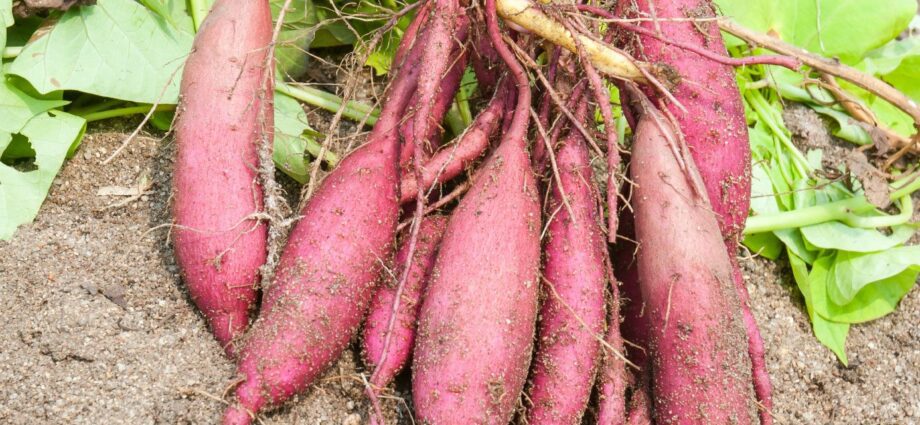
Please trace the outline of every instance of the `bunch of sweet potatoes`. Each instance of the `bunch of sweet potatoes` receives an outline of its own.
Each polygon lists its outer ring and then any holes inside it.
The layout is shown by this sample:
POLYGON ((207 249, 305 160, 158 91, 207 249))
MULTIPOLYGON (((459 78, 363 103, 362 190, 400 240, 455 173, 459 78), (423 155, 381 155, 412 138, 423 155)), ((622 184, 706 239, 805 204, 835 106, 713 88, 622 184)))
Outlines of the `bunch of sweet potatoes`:
POLYGON ((361 335, 370 404, 367 420, 382 421, 376 398, 409 363, 415 420, 425 424, 508 423, 517 413, 530 424, 578 424, 590 417, 601 423, 736 423, 769 422, 770 387, 763 363, 763 349, 732 251, 748 212, 750 163, 743 111, 731 68, 674 44, 726 54, 717 30, 679 19, 691 6, 695 17, 714 13, 707 1, 689 0, 624 2, 614 11, 595 9, 598 14, 654 19, 639 20, 648 31, 631 32, 628 26, 592 27, 565 17, 592 10, 573 6, 563 12, 523 0, 492 0, 471 4, 454 0, 423 0, 397 51, 378 120, 364 142, 323 178, 300 212, 255 315, 260 268, 266 261, 266 228, 258 160, 260 144, 271 142, 273 24, 267 0, 217 1, 198 34, 183 74, 175 181, 175 249, 189 292, 220 343, 238 364, 238 377, 223 423, 250 424, 263 411, 306 389, 361 335), (478 113, 465 132, 442 145, 441 125, 468 64, 479 81, 478 113), (616 82, 632 129, 632 138, 619 141, 612 124, 607 86, 616 82), (534 106, 534 90, 547 99, 534 106), (604 119, 601 126, 592 118, 596 109, 604 119))

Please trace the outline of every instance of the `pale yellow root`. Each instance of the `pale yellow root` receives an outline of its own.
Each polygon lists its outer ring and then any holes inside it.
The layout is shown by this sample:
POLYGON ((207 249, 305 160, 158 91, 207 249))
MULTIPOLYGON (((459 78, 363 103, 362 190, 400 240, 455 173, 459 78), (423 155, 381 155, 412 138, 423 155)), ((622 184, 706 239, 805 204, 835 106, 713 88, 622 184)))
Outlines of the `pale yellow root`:
MULTIPOLYGON (((576 42, 572 35, 563 25, 547 15, 537 8, 528 0, 496 0, 497 13, 503 18, 542 37, 547 40, 568 50, 576 53, 576 42)), ((597 41, 584 35, 576 34, 578 38, 578 43, 597 70, 611 77, 642 83, 648 82, 636 62, 626 54, 597 41)))

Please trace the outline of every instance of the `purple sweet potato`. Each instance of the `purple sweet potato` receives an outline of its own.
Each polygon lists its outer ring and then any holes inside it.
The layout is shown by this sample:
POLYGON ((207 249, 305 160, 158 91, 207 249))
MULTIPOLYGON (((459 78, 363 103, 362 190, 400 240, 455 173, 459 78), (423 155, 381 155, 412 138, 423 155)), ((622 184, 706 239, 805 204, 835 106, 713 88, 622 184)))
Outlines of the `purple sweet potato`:
MULTIPOLYGON (((673 95, 687 109, 685 113, 672 103, 668 108, 674 115, 701 175, 724 235, 730 237, 740 235, 749 212, 750 186, 750 150, 742 102, 732 67, 691 53, 652 37, 641 36, 641 55, 650 61, 667 63, 680 75, 680 83, 673 89, 673 95)), ((681 21, 668 18, 708 18, 715 17, 710 0, 683 0, 661 1, 635 0, 640 12, 649 13, 652 4, 656 7, 654 14, 659 22, 644 21, 641 25, 652 30, 659 27, 664 38, 703 47, 715 53, 727 56, 718 27, 713 23, 698 24, 685 19, 681 21)), ((654 100, 662 95, 649 91, 654 100)))
POLYGON ((531 98, 526 74, 503 41, 497 24, 494 0, 486 0, 485 14, 490 37, 513 76, 518 90, 514 118, 500 145, 479 170, 468 192, 453 212, 444 235, 421 311, 413 362, 413 399, 417 421, 422 423, 441 424, 505 424, 510 420, 527 376, 532 350, 537 309, 541 222, 539 196, 525 144, 531 98))
POLYGON ((271 131, 272 80, 265 75, 265 67, 272 31, 270 9, 267 1, 248 1, 240 3, 218 0, 201 27, 185 66, 181 82, 181 102, 176 125, 177 156, 174 180, 175 201, 173 211, 176 226, 173 234, 176 256, 191 297, 206 318, 213 334, 231 358, 237 352, 234 340, 245 332, 249 324, 249 313, 256 299, 260 267, 266 260, 267 226, 252 216, 262 209, 262 191, 257 175, 258 161, 257 152, 262 130, 271 131), (260 111, 267 108, 263 122, 259 122, 260 111))
POLYGON ((717 219, 711 208, 692 159, 666 119, 647 102, 642 102, 632 150, 630 172, 635 185, 634 199, 636 235, 640 243, 638 254, 638 278, 649 324, 649 346, 653 377, 654 414, 656 423, 723 423, 746 424, 757 421, 754 395, 751 384, 751 367, 738 298, 732 280, 732 264, 724 246, 717 219))
POLYGON ((413 396, 417 418, 424 423, 508 423, 526 378, 531 354, 537 307, 538 270, 540 257, 540 218, 539 199, 522 140, 506 139, 483 166, 470 189, 451 216, 422 307, 413 364, 413 396))
MULTIPOLYGON (((527 422, 532 425, 545 424, 580 424, 594 383, 600 354, 598 336, 604 332, 605 316, 605 290, 609 279, 606 265, 607 249, 606 239, 599 224, 600 217, 587 147, 581 134, 573 129, 557 150, 556 159, 561 187, 554 179, 551 188, 549 211, 555 212, 548 225, 544 267, 545 299, 541 308, 536 350, 529 394, 531 406, 527 413, 527 422), (564 197, 568 206, 562 203, 564 197)), ((584 115, 584 106, 579 112, 584 115)))
MULTIPOLYGON (((397 295, 397 288, 389 285, 382 285, 373 297, 364 329, 363 347, 365 356, 369 365, 378 368, 371 378, 370 383, 377 387, 385 387, 403 367, 409 358, 414 345, 416 326, 421 297, 427 283, 447 220, 446 216, 440 215, 423 217, 419 232, 415 253, 394 319, 393 305, 397 295), (391 319, 395 321, 388 347, 386 340, 391 319), (386 359, 382 358, 386 351, 386 359)), ((406 239, 396 254, 394 276, 402 276, 408 258, 409 244, 406 239)))
MULTIPOLYGON (((692 53, 651 36, 640 36, 642 56, 650 61, 669 64, 680 77, 680 82, 673 91, 673 96, 685 107, 686 113, 673 104, 667 106, 675 117, 686 142, 696 163, 719 222, 729 255, 735 257, 739 239, 749 212, 750 199, 751 157, 743 106, 732 67, 692 53)), ((727 54, 717 25, 669 18, 710 18, 715 16, 711 0, 677 0, 667 1, 635 0, 638 11, 658 18, 658 22, 647 21, 642 24, 645 28, 659 31, 665 39, 700 47, 723 56, 727 54)), ((749 305, 749 297, 737 262, 733 260, 733 279, 741 304, 753 369, 753 386, 762 406, 761 421, 765 425, 771 423, 772 385, 765 365, 763 341, 749 305)))
MULTIPOLYGON (((440 143, 441 131, 441 124, 457 93, 466 64, 466 54, 459 54, 459 58, 452 63, 450 69, 441 81, 429 115, 428 134, 424 136, 426 149, 422 153, 422 159, 427 160, 440 143)), ((414 152, 412 141, 414 140, 416 119, 406 119, 399 130, 404 142, 400 160, 401 167, 406 168, 410 166, 414 152)), ((409 105, 419 105, 419 99, 418 91, 411 101, 409 105)), ((460 51, 460 45, 452 52, 456 53, 460 51)), ((411 177, 411 173, 404 173, 404 175, 411 177)), ((467 33, 465 24, 463 34, 467 33)), ((415 110, 419 108, 411 108, 415 110)))
MULTIPOLYGON (((302 217, 290 235, 280 261, 274 283, 266 290, 259 317, 247 335, 237 370, 244 379, 235 389, 235 399, 225 414, 224 424, 249 424, 259 410, 281 403, 306 388, 340 355, 359 328, 380 272, 382 262, 390 258, 398 216, 398 191, 399 122, 414 89, 419 66, 409 66, 400 70, 390 88, 383 111, 366 144, 346 157, 322 183, 301 212, 302 217)), ((407 63, 417 62, 418 48, 408 53, 407 63)))

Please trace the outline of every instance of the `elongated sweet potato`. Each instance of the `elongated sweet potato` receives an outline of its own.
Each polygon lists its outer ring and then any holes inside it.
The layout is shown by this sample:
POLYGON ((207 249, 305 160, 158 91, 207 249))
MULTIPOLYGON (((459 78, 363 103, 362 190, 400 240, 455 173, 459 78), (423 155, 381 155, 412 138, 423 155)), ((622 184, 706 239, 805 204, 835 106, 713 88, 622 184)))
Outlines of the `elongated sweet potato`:
POLYGON ((638 277, 649 323, 650 362, 652 366, 655 423, 725 423, 746 424, 756 421, 755 400, 751 385, 751 367, 738 299, 732 280, 732 266, 724 246, 720 230, 691 158, 666 119, 648 103, 643 102, 635 134, 630 171, 636 186, 634 200, 636 234, 640 244, 638 252, 638 277))
POLYGON ((541 222, 538 193, 524 140, 529 119, 530 91, 523 69, 503 41, 496 21, 495 0, 486 0, 485 12, 490 38, 504 61, 508 65, 518 89, 514 117, 502 142, 478 172, 468 192, 455 209, 445 232, 422 308, 413 362, 413 399, 417 418, 421 423, 440 424, 505 424, 510 420, 527 376, 532 350, 537 307, 541 222))
MULTIPOLYGON (((714 211, 716 212, 728 252, 732 258, 736 255, 738 241, 749 212, 750 201, 751 155, 743 106, 732 67, 692 53, 651 36, 640 36, 642 56, 649 60, 670 65, 680 77, 680 82, 673 91, 673 95, 687 111, 682 111, 675 105, 668 106, 675 117, 701 175, 714 211)), ((659 31, 663 38, 699 47, 720 55, 727 56, 718 26, 713 23, 701 23, 671 18, 710 18, 715 16, 711 0, 675 0, 667 1, 635 0, 637 11, 657 18, 657 22, 649 21, 641 23, 645 28, 659 31)), ((733 260, 733 278, 740 301, 747 335, 753 370, 753 385, 762 406, 761 421, 765 425, 773 422, 770 412, 772 385, 765 365, 763 341, 749 305, 749 297, 737 262, 733 260)), ((657 92, 649 95, 661 97, 657 92)))
MULTIPOLYGON (((423 184, 426 190, 436 183, 445 182, 459 175, 474 161, 480 158, 488 146, 490 138, 498 127, 505 103, 504 98, 501 94, 497 94, 481 112, 455 143, 444 147, 435 153, 426 163, 422 172, 423 184)), ((415 199, 418 189, 417 182, 414 175, 402 175, 400 186, 400 202, 404 203, 415 199)))
POLYGON ((267 227, 252 216, 262 209, 262 190, 257 177, 258 160, 257 151, 262 130, 272 131, 271 106, 272 97, 271 79, 265 76, 266 56, 272 33, 271 16, 267 0, 251 0, 238 3, 227 0, 218 0, 197 35, 182 76, 180 112, 176 124, 177 157, 174 180, 174 243, 177 259, 192 299, 205 316, 214 335, 231 357, 236 353, 235 341, 249 326, 249 312, 256 298, 260 267, 266 260, 267 227), (260 108, 268 108, 264 123, 259 122, 260 108))
MULTIPOLYGON (((415 86, 420 67, 410 66, 400 70, 387 96, 385 105, 367 143, 346 157, 322 183, 301 212, 302 217, 290 235, 280 261, 274 283, 266 290, 259 317, 248 334, 240 358, 238 372, 244 379, 235 390, 235 400, 225 413, 224 424, 251 424, 256 412, 286 400, 294 394, 307 388, 319 374, 338 358, 360 326, 382 265, 391 255, 398 216, 398 188, 399 122, 415 86)), ((418 61, 419 49, 408 52, 407 62, 418 61)))
MULTIPOLYGON (((417 320, 421 296, 427 284, 441 238, 447 223, 447 217, 440 215, 424 217, 419 232, 415 255, 400 298, 399 309, 395 311, 395 320, 393 306, 397 293, 397 288, 386 285, 380 286, 372 300, 364 330, 363 346, 365 357, 370 365, 379 368, 370 380, 371 384, 378 387, 386 386, 403 367, 409 358, 414 344, 417 320), (388 347, 386 342, 388 328, 391 320, 395 321, 388 347)), ((397 252, 394 272, 394 276, 402 276, 408 257, 409 245, 406 240, 397 252)))
POLYGON ((528 397, 532 405, 526 416, 529 424, 577 424, 581 422, 595 378, 600 354, 597 336, 603 333, 605 320, 605 291, 608 280, 606 262, 607 250, 606 239, 599 225, 600 219, 587 146, 578 130, 572 130, 556 152, 556 159, 561 185, 552 183, 550 211, 555 213, 548 223, 544 270, 545 299, 541 308, 534 368, 528 397))
POLYGON ((453 213, 442 241, 435 267, 422 307, 413 364, 413 396, 418 420, 429 423, 508 423, 528 372, 537 307, 540 218, 537 193, 523 141, 506 140, 493 154, 476 177, 474 184, 453 213))

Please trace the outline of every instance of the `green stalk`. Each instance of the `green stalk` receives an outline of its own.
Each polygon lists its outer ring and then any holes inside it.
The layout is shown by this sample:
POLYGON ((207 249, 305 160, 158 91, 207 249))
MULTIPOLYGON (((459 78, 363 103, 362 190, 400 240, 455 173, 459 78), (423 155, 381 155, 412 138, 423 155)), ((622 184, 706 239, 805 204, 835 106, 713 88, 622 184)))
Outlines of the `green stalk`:
POLYGON ((773 214, 749 216, 743 234, 752 234, 761 233, 784 229, 803 227, 848 218, 852 212, 864 212, 872 210, 874 206, 868 203, 864 197, 860 196, 854 198, 798 209, 773 214))
POLYGON ((188 7, 193 23, 194 29, 196 32, 199 30, 200 26, 207 14, 210 10, 212 5, 212 0, 188 0, 188 7))
POLYGON ((861 195, 847 199, 805 208, 764 215, 749 216, 743 234, 752 234, 761 233, 784 229, 805 227, 830 221, 840 221, 853 227, 868 228, 888 227, 907 223, 911 218, 913 210, 913 204, 911 198, 912 193, 920 189, 920 177, 890 193, 890 199, 899 203, 900 213, 896 215, 892 215, 873 217, 860 216, 859 214, 874 210, 875 206, 868 202, 865 197, 861 195))
POLYGON ((802 175, 809 175, 809 169, 808 161, 793 143, 784 130, 784 125, 777 122, 777 118, 781 123, 783 118, 774 116, 775 109, 770 106, 759 91, 755 90, 751 91, 746 91, 744 95, 755 112, 780 140, 793 157, 795 166, 802 175))
POLYGON ((19 56, 23 50, 25 46, 15 46, 11 47, 9 46, 2 49, 2 59, 13 59, 19 56))
MULTIPOLYGON (((294 86, 283 82, 277 81, 275 87, 276 91, 316 107, 332 112, 337 112, 342 106, 342 99, 336 95, 317 89, 305 86, 294 86)), ((353 101, 348 101, 343 111, 343 116, 354 121, 359 122, 367 116, 366 123, 370 125, 375 124, 380 112, 371 106, 364 103, 353 101)))
POLYGON ((900 213, 896 215, 892 215, 869 217, 856 216, 854 213, 840 220, 851 227, 862 228, 879 228, 895 226, 906 223, 911 219, 913 211, 913 204, 911 196, 904 196, 898 200, 900 213))
MULTIPOLYGON (((319 155, 321 149, 321 145, 312 138, 305 138, 306 145, 305 149, 312 157, 317 158, 319 155)), ((323 156, 323 161, 327 163, 328 165, 333 167, 337 165, 339 160, 338 156, 334 152, 327 150, 323 156)))
POLYGON ((70 114, 83 117, 84 116, 106 110, 114 109, 127 102, 119 99, 105 99, 103 101, 86 106, 74 107, 67 111, 70 114))
POLYGON ((455 100, 455 104, 459 109, 460 115, 465 125, 468 126, 472 123, 473 119, 472 113, 470 108, 469 101, 465 96, 461 99, 459 95, 455 100))
POLYGON ((445 120, 452 133, 456 136, 458 136, 464 132, 467 126, 467 124, 463 118, 462 111, 458 107, 456 101, 448 111, 445 117, 445 120))
MULTIPOLYGON (((148 113, 151 109, 151 105, 140 105, 138 106, 134 106, 122 108, 104 110, 102 111, 89 113, 81 116, 88 122, 90 122, 119 117, 148 113)), ((158 105, 155 111, 175 111, 176 105, 158 105)))

